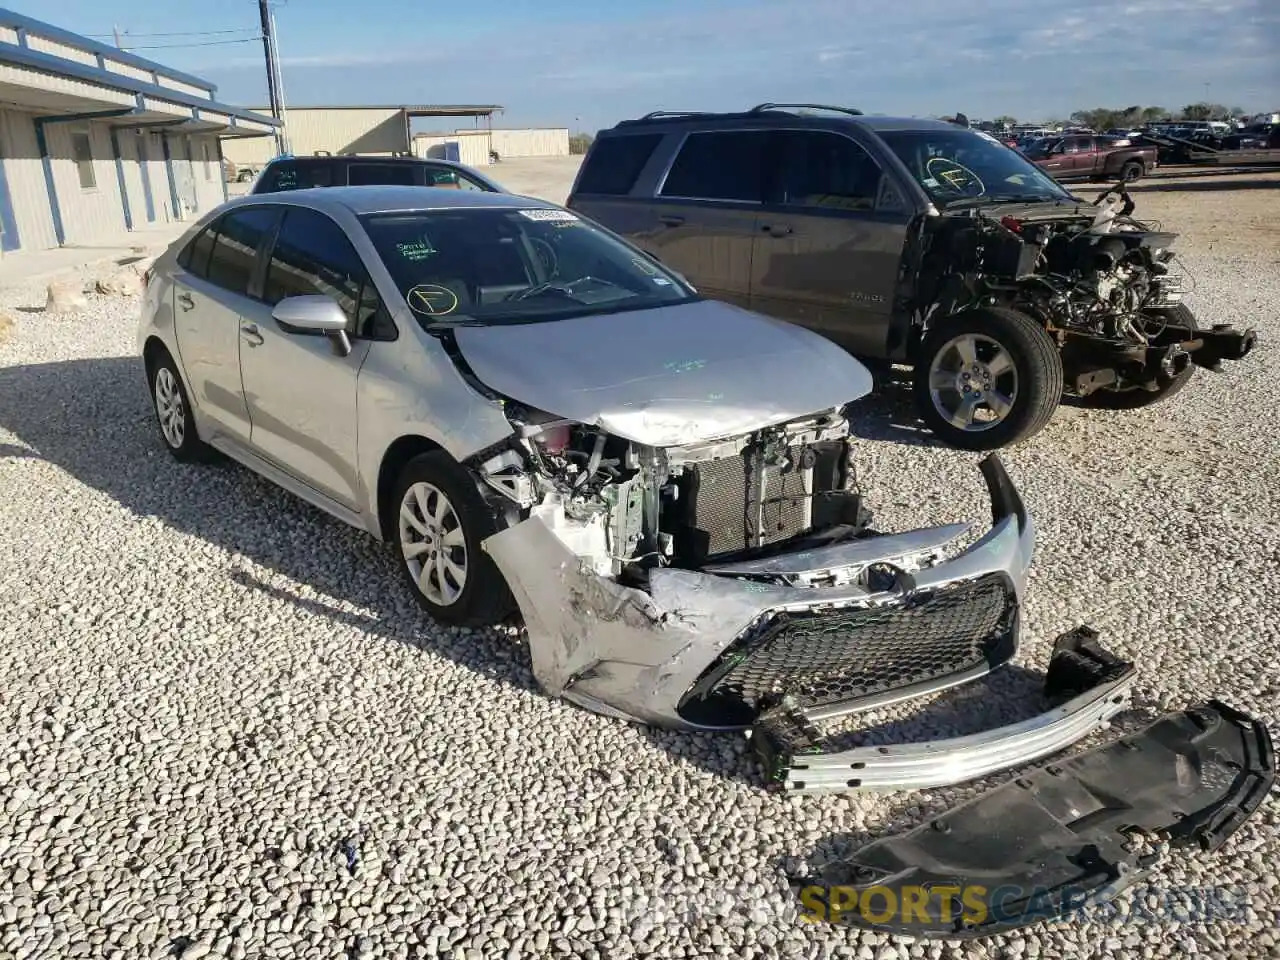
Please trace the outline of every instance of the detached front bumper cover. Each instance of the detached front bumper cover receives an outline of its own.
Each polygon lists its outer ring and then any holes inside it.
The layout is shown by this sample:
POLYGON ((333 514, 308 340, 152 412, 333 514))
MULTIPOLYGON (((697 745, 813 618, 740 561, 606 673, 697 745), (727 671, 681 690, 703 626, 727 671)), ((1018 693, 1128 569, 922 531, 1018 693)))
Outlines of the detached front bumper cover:
POLYGON ((1265 725, 1215 699, 1202 705, 1164 716, 1145 730, 1042 768, 996 788, 908 833, 875 841, 846 860, 828 865, 814 878, 794 881, 809 917, 916 937, 950 939, 986 936, 1041 921, 1083 913, 1109 901, 1150 873, 1163 858, 1156 852, 1144 852, 1142 838, 1166 843, 1170 847, 1215 851, 1255 812, 1274 784, 1274 751, 1265 725))
POLYGON ((800 707, 786 699, 760 717, 750 733, 754 749, 771 784, 793 791, 820 792, 855 790, 877 791, 939 787, 974 779, 1000 770, 1028 763, 1063 750, 1094 731, 1105 728, 1112 717, 1128 707, 1136 675, 1133 665, 1112 655, 1097 642, 1097 634, 1085 626, 1058 637, 1045 680, 1045 699, 1054 706, 1048 712, 1014 724, 968 736, 915 744, 866 747, 830 753, 824 753, 818 724, 800 707))

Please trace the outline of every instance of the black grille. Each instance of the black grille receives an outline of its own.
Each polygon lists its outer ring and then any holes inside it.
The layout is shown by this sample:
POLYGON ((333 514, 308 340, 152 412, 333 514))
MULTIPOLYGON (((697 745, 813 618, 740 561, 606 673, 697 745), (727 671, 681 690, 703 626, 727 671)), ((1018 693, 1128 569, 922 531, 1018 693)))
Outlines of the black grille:
POLYGON ((788 451, 789 463, 784 467, 770 466, 766 472, 767 484, 761 498, 761 478, 759 469, 751 454, 696 464, 687 470, 684 481, 690 506, 686 519, 689 541, 682 555, 698 560, 747 549, 756 545, 756 502, 763 498, 762 534, 760 545, 769 545, 805 531, 805 469, 800 466, 804 448, 794 447, 788 451))
POLYGON ((727 649, 683 699, 679 711, 687 721, 715 726, 749 724, 765 705, 782 693, 790 693, 804 706, 817 706, 871 696, 929 680, 950 676, 986 661, 994 665, 1012 655, 1016 629, 1016 600, 1008 579, 999 573, 907 597, 901 603, 870 609, 778 613, 727 649))

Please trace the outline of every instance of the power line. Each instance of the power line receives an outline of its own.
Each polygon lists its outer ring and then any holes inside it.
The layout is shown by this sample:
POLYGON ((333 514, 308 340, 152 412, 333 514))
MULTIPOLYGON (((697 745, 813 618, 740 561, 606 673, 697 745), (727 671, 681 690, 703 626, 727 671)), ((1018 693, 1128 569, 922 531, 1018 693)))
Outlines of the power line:
POLYGON ((184 48, 247 43, 251 43, 262 39, 260 33, 259 35, 241 39, 201 42, 197 43, 177 44, 143 45, 130 45, 120 48, 127 51, 140 50, 184 48))
MULTIPOLYGON (((226 35, 252 32, 257 28, 239 28, 237 29, 179 32, 135 32, 127 30, 121 31, 121 36, 138 37, 176 37, 199 36, 211 36, 226 35)), ((114 35, 91 35, 86 36, 97 39, 114 39, 114 35)))

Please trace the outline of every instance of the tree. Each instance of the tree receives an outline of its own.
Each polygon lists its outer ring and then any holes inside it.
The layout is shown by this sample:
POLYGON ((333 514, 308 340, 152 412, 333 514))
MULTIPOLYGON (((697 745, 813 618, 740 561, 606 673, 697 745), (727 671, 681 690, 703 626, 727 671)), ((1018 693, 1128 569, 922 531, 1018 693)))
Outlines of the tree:
POLYGON ((1015 117, 1008 115, 1002 115, 997 117, 993 120, 997 126, 1004 128, 1009 128, 1015 126, 1017 122, 1015 117))
POLYGON ((1167 119, 1169 115, 1165 108, 1157 106, 1148 106, 1141 109, 1140 116, 1141 122, 1146 123, 1158 122, 1167 119))
POLYGON ((571 136, 569 140, 569 149, 571 155, 578 155, 585 154, 593 141, 593 137, 589 134, 585 133, 578 133, 571 136))
POLYGON ((1228 115, 1228 109, 1225 105, 1202 102, 1184 106, 1181 113, 1181 119, 1192 121, 1202 121, 1223 118, 1228 115))

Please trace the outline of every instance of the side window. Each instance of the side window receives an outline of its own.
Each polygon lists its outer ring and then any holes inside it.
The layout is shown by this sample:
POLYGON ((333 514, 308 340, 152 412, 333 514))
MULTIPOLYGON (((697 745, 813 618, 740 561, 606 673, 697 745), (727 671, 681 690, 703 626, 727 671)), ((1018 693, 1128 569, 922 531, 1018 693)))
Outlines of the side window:
POLYGON ((815 131, 787 131, 779 134, 781 147, 780 198, 782 204, 850 210, 870 210, 874 208, 881 177, 880 167, 864 148, 847 137, 831 132, 815 131))
POLYGON ((294 208, 284 214, 268 267, 263 297, 272 306, 288 296, 323 295, 335 299, 351 321, 350 333, 354 336, 369 339, 395 339, 395 327, 356 251, 343 230, 327 216, 308 209, 294 208))
POLYGON ((211 254, 214 245, 219 223, 216 221, 208 226, 189 242, 178 257, 178 264, 190 273, 202 279, 206 277, 211 254))
POLYGON ((73 158, 76 166, 80 185, 82 189, 92 189, 96 187, 96 178, 90 133, 86 130, 76 130, 70 134, 73 158))
POLYGON ((205 276, 208 281, 234 293, 247 294, 253 273, 257 256, 263 240, 275 224, 276 212, 266 206, 230 212, 221 218, 205 276))
POLYGON ((763 194, 763 157, 768 134, 762 130, 691 134, 686 138, 663 184, 659 195, 669 197, 761 202, 763 194))
POLYGON ((271 164, 266 171, 261 185, 256 192, 274 192, 315 187, 327 187, 333 185, 332 164, 324 162, 297 163, 285 161, 271 164))
POLYGON ((435 167, 424 167, 424 185, 430 187, 487 192, 485 187, 458 171, 451 168, 435 167))
POLYGON ((662 134, 606 136, 595 143, 590 152, 577 183, 576 192, 580 194, 623 196, 629 193, 645 165, 662 139, 662 134))
POLYGON ((356 163, 348 166, 348 184, 353 186, 360 185, 415 185, 415 170, 410 164, 376 164, 356 163))

